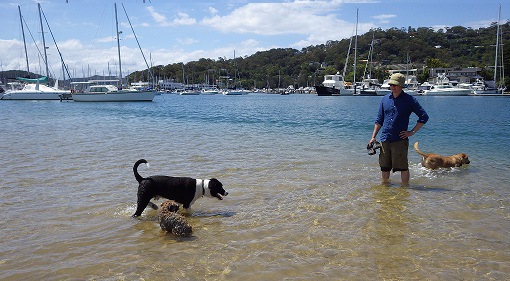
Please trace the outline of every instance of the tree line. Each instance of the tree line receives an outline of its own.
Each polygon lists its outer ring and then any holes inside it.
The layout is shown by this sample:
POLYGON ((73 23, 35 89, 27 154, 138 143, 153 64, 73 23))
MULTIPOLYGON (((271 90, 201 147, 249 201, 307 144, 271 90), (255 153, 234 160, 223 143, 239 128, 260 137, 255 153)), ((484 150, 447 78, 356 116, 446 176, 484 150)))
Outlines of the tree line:
MULTIPOLYGON (((446 67, 478 67, 482 69, 480 75, 487 80, 493 80, 497 22, 487 27, 475 29, 460 26, 448 27, 437 30, 428 27, 408 28, 373 29, 357 38, 357 62, 356 78, 367 76, 367 66, 372 65, 372 77, 382 82, 388 75, 387 70, 404 67, 419 69, 418 81, 423 82, 429 78, 427 68, 446 67), (372 61, 368 61, 372 44, 373 44, 372 61)), ((329 41, 324 44, 306 47, 299 50, 288 48, 280 48, 257 52, 249 56, 232 59, 219 58, 215 60, 204 58, 186 63, 176 63, 151 67, 150 71, 155 79, 168 79, 187 84, 215 84, 219 81, 235 83, 244 88, 273 88, 293 86, 298 87, 312 86, 321 83, 324 75, 343 71, 351 38, 338 41, 329 41)), ((129 81, 149 81, 149 71, 147 69, 129 74, 129 81)), ((500 25, 503 42, 510 41, 510 22, 500 25)), ((354 74, 352 64, 352 47, 345 80, 352 81, 354 74)), ((510 48, 507 47, 503 55, 503 64, 506 69, 510 69, 510 48)), ((510 81, 507 77, 505 85, 510 85, 510 81)))

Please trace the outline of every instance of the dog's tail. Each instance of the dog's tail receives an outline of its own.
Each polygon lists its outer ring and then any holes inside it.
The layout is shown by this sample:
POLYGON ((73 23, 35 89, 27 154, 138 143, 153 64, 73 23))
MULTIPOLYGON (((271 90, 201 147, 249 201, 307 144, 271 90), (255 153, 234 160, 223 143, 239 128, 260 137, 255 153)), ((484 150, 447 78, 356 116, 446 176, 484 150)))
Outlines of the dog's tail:
POLYGON ((418 146, 418 142, 415 142, 414 144, 414 148, 417 153, 425 157, 426 157, 428 156, 429 155, 419 150, 418 146))
POLYGON ((138 166, 143 163, 148 163, 145 159, 141 159, 137 161, 136 162, 133 167, 133 168, 134 175, 136 179, 140 184, 140 182, 145 179, 141 176, 139 174, 137 170, 138 166))

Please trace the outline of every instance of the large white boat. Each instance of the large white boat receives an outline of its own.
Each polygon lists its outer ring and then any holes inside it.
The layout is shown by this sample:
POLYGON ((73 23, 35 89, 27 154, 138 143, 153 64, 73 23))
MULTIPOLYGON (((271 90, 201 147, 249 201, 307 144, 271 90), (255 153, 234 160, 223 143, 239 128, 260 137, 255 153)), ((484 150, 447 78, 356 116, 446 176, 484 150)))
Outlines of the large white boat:
POLYGON ((0 99, 5 100, 59 100, 62 95, 68 94, 71 92, 64 90, 60 90, 56 87, 54 88, 38 83, 34 84, 25 84, 23 88, 18 90, 12 89, 14 90, 7 90, 0 98, 0 99))
POLYGON ((132 101, 152 101, 156 95, 156 91, 126 90, 119 89, 114 85, 99 85, 89 85, 85 91, 73 92, 72 97, 75 102, 109 102, 132 101))
POLYGON ((444 73, 435 79, 435 83, 427 90, 424 90, 420 95, 439 96, 466 96, 471 94, 472 90, 455 86, 448 79, 444 73))
POLYGON ((476 81, 471 84, 469 88, 472 90, 472 94, 475 95, 498 95, 503 93, 504 89, 505 88, 499 87, 498 89, 498 87, 494 81, 485 81, 482 79, 477 79, 476 81))
POLYGON ((341 76, 338 71, 335 75, 325 75, 324 80, 321 85, 315 86, 316 92, 318 96, 324 96, 347 95, 352 95, 354 91, 348 91, 344 86, 344 80, 342 74, 341 76))

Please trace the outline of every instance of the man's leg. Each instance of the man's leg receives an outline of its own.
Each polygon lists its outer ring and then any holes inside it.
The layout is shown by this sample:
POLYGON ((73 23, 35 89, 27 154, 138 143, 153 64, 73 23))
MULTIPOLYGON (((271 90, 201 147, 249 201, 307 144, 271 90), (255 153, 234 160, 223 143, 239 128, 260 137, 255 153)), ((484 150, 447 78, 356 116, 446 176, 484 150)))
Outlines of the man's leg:
POLYGON ((389 180, 390 175, 390 171, 382 171, 381 174, 383 183, 384 182, 388 182, 389 180))
POLYGON ((410 178, 410 174, 409 170, 405 170, 407 171, 401 171, 401 179, 402 183, 407 184, 409 182, 410 178))

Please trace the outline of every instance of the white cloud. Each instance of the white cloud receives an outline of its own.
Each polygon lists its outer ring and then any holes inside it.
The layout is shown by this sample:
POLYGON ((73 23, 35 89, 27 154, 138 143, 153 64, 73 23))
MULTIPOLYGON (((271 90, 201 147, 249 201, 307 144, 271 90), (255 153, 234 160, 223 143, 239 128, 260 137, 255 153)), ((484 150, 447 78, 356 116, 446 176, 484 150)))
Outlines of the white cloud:
POLYGON ((181 12, 178 13, 178 17, 172 20, 168 20, 166 16, 155 11, 154 7, 150 6, 147 9, 154 21, 160 25, 161 26, 171 26, 188 25, 192 25, 197 23, 196 19, 190 17, 188 14, 181 12))
POLYGON ((211 15, 214 15, 218 13, 218 10, 212 7, 209 7, 208 10, 211 15))
POLYGON ((392 14, 383 14, 371 17, 379 21, 379 24, 387 24, 391 21, 389 20, 396 17, 396 15, 392 14))
POLYGON ((304 35, 308 36, 307 39, 296 42, 294 46, 302 46, 320 43, 330 40, 336 40, 350 36, 354 24, 337 18, 331 11, 339 8, 343 1, 294 1, 296 2, 276 3, 250 3, 233 10, 230 14, 223 16, 216 14, 212 16, 203 18, 200 23, 225 33, 255 34, 265 36, 290 35, 288 34, 304 35))
POLYGON ((176 38, 176 40, 179 44, 184 45, 189 45, 194 44, 198 42, 199 41, 193 38, 189 38, 189 37, 187 38, 176 38))

